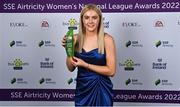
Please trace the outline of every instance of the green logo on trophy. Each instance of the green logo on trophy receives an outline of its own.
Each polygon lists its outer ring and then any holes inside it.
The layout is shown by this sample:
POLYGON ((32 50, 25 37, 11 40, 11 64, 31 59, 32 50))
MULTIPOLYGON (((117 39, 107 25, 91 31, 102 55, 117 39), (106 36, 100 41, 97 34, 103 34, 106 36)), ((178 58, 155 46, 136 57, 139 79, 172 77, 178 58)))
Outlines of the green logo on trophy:
POLYGON ((73 36, 74 34, 74 30, 78 28, 75 26, 77 22, 75 19, 71 19, 69 21, 69 25, 71 26, 68 27, 68 31, 66 35, 66 52, 68 57, 73 57, 74 55, 74 40, 73 36))

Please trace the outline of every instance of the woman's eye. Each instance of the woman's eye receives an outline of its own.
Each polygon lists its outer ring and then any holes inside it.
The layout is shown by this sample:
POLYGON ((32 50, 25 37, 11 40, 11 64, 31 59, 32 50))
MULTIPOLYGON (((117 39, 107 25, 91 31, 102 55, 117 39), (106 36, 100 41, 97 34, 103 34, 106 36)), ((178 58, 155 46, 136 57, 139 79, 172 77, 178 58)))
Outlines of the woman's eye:
POLYGON ((85 20, 86 19, 90 18, 88 16, 84 16, 85 20))
POLYGON ((99 18, 96 16, 91 17, 94 19, 95 19, 99 18))

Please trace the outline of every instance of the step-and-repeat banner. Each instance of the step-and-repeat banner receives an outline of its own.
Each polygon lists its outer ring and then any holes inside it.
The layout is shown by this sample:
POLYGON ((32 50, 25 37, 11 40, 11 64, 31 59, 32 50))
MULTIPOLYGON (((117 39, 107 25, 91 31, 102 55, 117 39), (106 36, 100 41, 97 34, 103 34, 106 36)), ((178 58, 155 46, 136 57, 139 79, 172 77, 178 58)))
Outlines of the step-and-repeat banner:
POLYGON ((150 104, 180 104, 180 53, 180 0, 114 0, 84 0, 80 2, 75 0, 66 1, 68 0, 1 0, 0 3, 0 104, 11 105, 9 104, 20 105, 20 102, 26 102, 26 105, 37 105, 50 104, 58 102, 58 105, 64 105, 68 104, 73 105, 75 87, 77 70, 73 72, 69 72, 66 67, 66 54, 64 49, 61 45, 61 40, 68 30, 68 27, 73 24, 77 27, 76 34, 78 31, 80 10, 88 3, 96 3, 101 10, 102 8, 105 31, 113 36, 116 44, 117 54, 117 72, 115 76, 111 78, 114 86, 114 101, 116 105, 120 105, 123 103, 139 103, 143 105, 150 104))

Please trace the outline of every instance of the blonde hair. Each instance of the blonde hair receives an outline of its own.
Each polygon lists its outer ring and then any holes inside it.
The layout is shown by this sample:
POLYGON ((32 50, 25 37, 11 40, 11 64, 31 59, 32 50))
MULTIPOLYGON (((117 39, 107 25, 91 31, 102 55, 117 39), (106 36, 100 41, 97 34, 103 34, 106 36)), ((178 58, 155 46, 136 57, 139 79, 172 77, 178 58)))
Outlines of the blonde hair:
POLYGON ((104 54, 104 30, 103 19, 101 10, 94 4, 89 4, 85 5, 85 7, 81 10, 80 17, 79 32, 78 40, 79 42, 78 46, 79 46, 78 48, 79 52, 82 52, 82 50, 84 42, 84 38, 86 31, 85 33, 85 28, 83 24, 83 17, 84 13, 85 13, 90 10, 94 10, 98 15, 100 20, 99 22, 98 29, 98 33, 97 31, 98 35, 97 39, 98 45, 98 53, 104 54))

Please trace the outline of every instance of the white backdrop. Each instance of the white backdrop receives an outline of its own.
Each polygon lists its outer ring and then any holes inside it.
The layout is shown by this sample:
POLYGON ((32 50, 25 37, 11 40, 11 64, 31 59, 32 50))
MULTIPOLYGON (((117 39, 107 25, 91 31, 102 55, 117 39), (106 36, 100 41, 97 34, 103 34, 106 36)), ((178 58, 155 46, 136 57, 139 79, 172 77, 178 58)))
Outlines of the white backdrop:
MULTIPOLYGON (((65 61, 66 55, 64 48, 61 45, 61 39, 66 34, 70 19, 74 19, 79 23, 79 13, 0 13, 0 52, 1 50, 0 59, 0 88, 3 89, 75 89, 76 70, 72 73, 67 70, 65 61), (16 69, 14 64, 18 62, 19 60, 22 68, 16 69), (40 47, 40 42, 42 43, 40 47)), ((104 19, 105 31, 113 36, 116 44, 117 54, 117 74, 111 79, 113 82, 115 90, 144 90, 173 91, 180 91, 179 77, 180 73, 180 68, 178 64, 180 63, 180 51, 179 39, 180 25, 178 25, 180 14, 171 12, 161 13, 103 13, 104 19), (134 70, 125 70, 126 64, 125 66, 125 61, 133 65, 129 67, 134 70), (157 40, 160 44, 156 47, 157 40)), ((48 101, 46 102, 25 102, 14 102, 11 104, 22 105, 74 105, 72 101, 68 102, 55 101, 55 102, 48 101)), ((116 97, 116 101, 115 105, 124 105, 121 100, 117 101, 117 99, 125 99, 120 97, 116 97)), ((175 93, 173 96, 178 96, 176 101, 180 102, 180 95, 175 93)), ((0 104, 10 105, 10 103, 1 101, 0 104)), ((172 100, 167 94, 167 100, 172 100)), ((148 104, 139 102, 142 105, 150 105, 148 104)))

